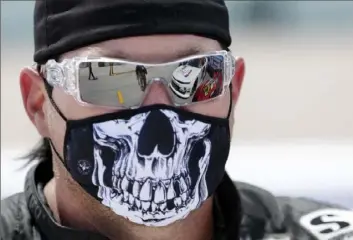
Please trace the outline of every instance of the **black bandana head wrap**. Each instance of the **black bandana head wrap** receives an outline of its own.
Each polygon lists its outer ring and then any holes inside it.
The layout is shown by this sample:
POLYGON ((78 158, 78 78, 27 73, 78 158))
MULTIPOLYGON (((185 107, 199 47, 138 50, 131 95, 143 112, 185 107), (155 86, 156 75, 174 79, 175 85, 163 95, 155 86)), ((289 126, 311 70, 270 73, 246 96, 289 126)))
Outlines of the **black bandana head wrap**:
POLYGON ((135 36, 158 34, 192 34, 207 37, 219 41, 223 46, 228 47, 231 43, 231 39, 229 29, 229 16, 227 8, 223 0, 95 0, 37 0, 34 12, 34 25, 35 47, 34 61, 38 63, 43 63, 49 59, 54 58, 63 53, 69 51, 92 44, 111 39, 135 36))

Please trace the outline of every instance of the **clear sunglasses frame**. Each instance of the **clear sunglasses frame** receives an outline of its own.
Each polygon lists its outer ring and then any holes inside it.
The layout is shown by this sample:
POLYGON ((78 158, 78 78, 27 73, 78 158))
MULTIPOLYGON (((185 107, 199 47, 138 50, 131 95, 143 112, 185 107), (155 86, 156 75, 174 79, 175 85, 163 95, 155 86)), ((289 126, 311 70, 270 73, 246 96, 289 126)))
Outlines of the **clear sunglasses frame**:
MULTIPOLYGON (((47 63, 41 66, 41 73, 47 82, 53 87, 60 87, 67 94, 73 96, 76 101, 81 105, 86 106, 92 105, 92 104, 84 102, 81 98, 79 82, 79 67, 81 63, 111 62, 112 63, 142 65, 148 67, 159 67, 166 66, 204 57, 217 56, 223 56, 224 62, 224 77, 222 94, 215 98, 221 97, 229 86, 235 73, 236 56, 235 58, 230 51, 214 51, 203 54, 195 55, 170 62, 164 63, 146 63, 130 61, 116 58, 98 57, 86 56, 88 57, 76 57, 69 59, 63 59, 60 63, 53 59, 48 60, 47 63)), ((152 79, 152 81, 161 81, 157 77, 156 79, 152 79)), ((196 102, 187 104, 185 105, 195 104, 196 102)), ((215 99, 205 100, 207 101, 211 101, 215 99)), ((121 107, 113 107, 116 108, 123 108, 121 107)))

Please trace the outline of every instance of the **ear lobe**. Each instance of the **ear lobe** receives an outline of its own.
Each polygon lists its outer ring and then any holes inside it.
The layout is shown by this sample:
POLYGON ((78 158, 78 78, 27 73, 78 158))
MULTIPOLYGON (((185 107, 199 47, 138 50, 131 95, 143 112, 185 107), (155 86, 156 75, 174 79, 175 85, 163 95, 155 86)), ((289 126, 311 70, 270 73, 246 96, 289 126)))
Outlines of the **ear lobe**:
POLYGON ((232 98, 234 103, 236 103, 239 97, 240 93, 244 78, 245 72, 245 63, 243 58, 236 58, 235 69, 236 67, 234 76, 232 80, 232 98))
POLYGON ((26 112, 29 118, 32 122, 37 128, 37 129, 41 135, 47 135, 46 126, 46 122, 45 115, 43 109, 45 101, 45 91, 42 78, 40 76, 34 69, 28 67, 21 70, 20 76, 20 85, 23 103, 26 112))

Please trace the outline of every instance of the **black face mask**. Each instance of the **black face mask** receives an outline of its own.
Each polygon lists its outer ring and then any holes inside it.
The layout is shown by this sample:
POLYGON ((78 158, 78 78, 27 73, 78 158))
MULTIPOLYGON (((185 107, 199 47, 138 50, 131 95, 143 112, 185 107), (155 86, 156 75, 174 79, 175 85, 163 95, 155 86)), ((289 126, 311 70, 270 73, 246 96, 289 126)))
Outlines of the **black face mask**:
POLYGON ((56 149, 52 146, 54 150, 73 178, 88 193, 117 214, 126 218, 135 223, 151 226, 164 226, 184 218, 192 211, 200 207, 203 202, 215 192, 225 173, 225 166, 230 148, 230 140, 229 117, 231 110, 231 103, 227 118, 216 118, 193 113, 177 108, 165 105, 155 105, 121 111, 79 120, 67 120, 51 98, 52 103, 60 115, 66 122, 67 126, 64 143, 64 158, 60 157, 56 149))

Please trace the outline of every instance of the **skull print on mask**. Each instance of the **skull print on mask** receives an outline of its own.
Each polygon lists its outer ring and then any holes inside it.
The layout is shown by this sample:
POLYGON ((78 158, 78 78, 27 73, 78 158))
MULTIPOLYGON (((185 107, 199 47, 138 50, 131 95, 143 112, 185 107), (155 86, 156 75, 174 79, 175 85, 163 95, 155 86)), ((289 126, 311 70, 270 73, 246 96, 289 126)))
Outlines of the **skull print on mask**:
POLYGON ((68 120, 64 146, 64 163, 74 180, 78 182, 87 192, 118 215, 122 216, 135 223, 151 226, 164 226, 184 218, 192 211, 200 207, 204 201, 213 194, 223 177, 225 170, 225 164, 228 157, 230 141, 228 119, 210 117, 189 112, 181 109, 163 105, 155 105, 132 110, 126 110, 81 120, 68 120))
POLYGON ((210 129, 210 124, 192 120, 181 121, 176 113, 169 110, 160 110, 160 111, 144 113, 134 116, 126 120, 114 120, 93 125, 95 140, 95 167, 92 181, 100 188, 98 197, 102 199, 103 204, 113 209, 117 214, 125 216, 136 222, 159 222, 163 224, 174 221, 178 218, 186 216, 192 210, 198 207, 208 196, 207 186, 205 176, 209 163, 211 147, 210 140, 206 136, 210 129), (165 137, 151 142, 150 148, 142 149, 143 153, 139 151, 139 135, 144 134, 153 134, 157 129, 149 129, 150 132, 143 133, 143 128, 148 118, 152 114, 156 115, 149 121, 157 121, 164 117, 159 115, 165 115, 166 121, 170 122, 169 132, 162 131, 169 129, 160 129, 165 137), (197 141, 202 141, 205 149, 203 156, 198 161, 198 175, 194 184, 188 167, 192 148, 197 141), (102 158, 102 145, 115 153, 112 175, 112 188, 105 186, 102 176, 106 170, 102 158))

